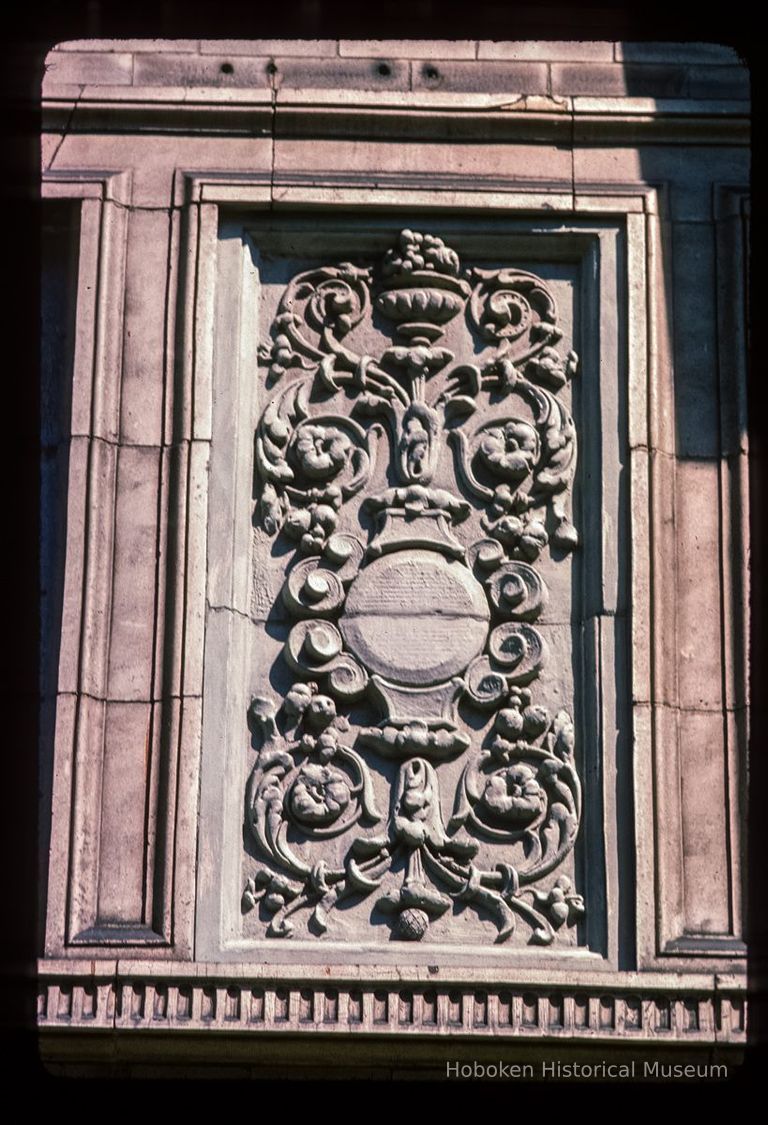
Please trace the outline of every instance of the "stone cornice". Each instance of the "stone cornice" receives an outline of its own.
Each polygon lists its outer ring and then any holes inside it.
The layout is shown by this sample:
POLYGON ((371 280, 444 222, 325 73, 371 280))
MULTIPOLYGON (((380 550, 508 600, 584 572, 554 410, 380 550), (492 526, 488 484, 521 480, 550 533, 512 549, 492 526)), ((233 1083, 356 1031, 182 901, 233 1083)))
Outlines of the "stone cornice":
POLYGON ((749 136, 749 103, 745 101, 614 97, 555 97, 515 94, 464 94, 428 92, 296 89, 286 90, 176 87, 96 86, 58 87, 42 98, 44 128, 53 131, 88 132, 106 130, 112 133, 193 131, 197 133, 287 137, 358 137, 511 141, 526 140, 579 144, 587 141, 690 143, 692 138, 718 144, 745 144, 749 136))

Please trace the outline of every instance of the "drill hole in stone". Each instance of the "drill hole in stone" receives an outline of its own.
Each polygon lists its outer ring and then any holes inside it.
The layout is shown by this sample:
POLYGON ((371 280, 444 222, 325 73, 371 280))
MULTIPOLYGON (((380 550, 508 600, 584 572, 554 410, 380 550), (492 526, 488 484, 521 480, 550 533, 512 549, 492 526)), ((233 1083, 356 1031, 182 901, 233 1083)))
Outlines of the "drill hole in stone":
POLYGON ((223 62, 220 67, 220 72, 226 75, 230 75, 234 73, 234 68, 232 64, 228 62, 223 62))
POLYGON ((389 77, 391 74, 391 68, 389 64, 383 62, 378 65, 377 70, 378 74, 383 77, 389 77))

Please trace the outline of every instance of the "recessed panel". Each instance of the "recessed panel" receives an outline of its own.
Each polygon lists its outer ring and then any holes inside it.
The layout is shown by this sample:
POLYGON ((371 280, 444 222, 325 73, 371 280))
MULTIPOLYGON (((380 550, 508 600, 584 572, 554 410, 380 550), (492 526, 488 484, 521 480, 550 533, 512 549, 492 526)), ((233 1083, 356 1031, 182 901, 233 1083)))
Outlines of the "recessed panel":
MULTIPOLYGON (((310 956, 350 949, 397 960, 440 946, 448 954, 605 952, 604 856, 595 851, 603 794, 585 787, 585 765, 596 762, 595 723, 582 682, 590 591, 601 589, 600 541, 585 549, 578 513, 599 520, 578 490, 582 402, 598 403, 595 337, 583 308, 585 238, 565 246, 554 237, 452 231, 424 222, 330 232, 260 233, 222 239, 221 271, 244 270, 239 315, 224 307, 232 291, 217 290, 222 335, 237 339, 239 378, 251 377, 249 409, 238 413, 229 387, 218 408, 252 428, 236 447, 253 451, 253 488, 245 518, 252 524, 247 614, 231 611, 227 686, 216 668, 208 679, 228 696, 223 801, 225 856, 212 872, 229 948, 283 961, 287 945, 310 956), (592 797, 593 841, 586 837, 584 803, 592 797), (588 336, 586 372, 579 335, 588 336)), ((213 656, 220 621, 206 643, 207 665, 213 656)))

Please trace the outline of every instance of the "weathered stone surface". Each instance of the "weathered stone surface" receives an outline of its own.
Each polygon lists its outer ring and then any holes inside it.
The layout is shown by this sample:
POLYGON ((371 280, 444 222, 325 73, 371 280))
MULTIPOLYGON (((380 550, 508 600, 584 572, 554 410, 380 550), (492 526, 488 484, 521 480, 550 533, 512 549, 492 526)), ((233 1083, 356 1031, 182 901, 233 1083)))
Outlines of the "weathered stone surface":
POLYGON ((120 414, 120 435, 122 443, 128 445, 158 445, 162 442, 163 401, 171 374, 167 369, 165 338, 167 309, 170 218, 167 212, 136 212, 131 213, 128 229, 120 414))
POLYGON ((97 925, 132 925, 137 928, 142 925, 145 904, 144 873, 146 844, 144 823, 148 808, 151 761, 150 705, 145 703, 111 703, 107 705, 104 731, 105 749, 101 788, 100 804, 108 815, 100 837, 97 925), (133 815, 120 815, 120 809, 133 809, 133 815))
POLYGON ((614 61, 614 46, 613 42, 585 41, 581 42, 549 40, 545 42, 525 41, 507 41, 491 42, 481 41, 478 46, 478 59, 491 59, 535 60, 544 62, 561 61, 614 61))
POLYGON ((428 88, 441 89, 448 91, 489 91, 507 94, 542 95, 548 93, 548 80, 547 67, 542 63, 512 60, 508 62, 494 61, 484 62, 480 69, 475 63, 447 61, 439 65, 435 62, 413 63, 413 90, 428 88))
POLYGON ((567 149, 550 145, 510 144, 495 146, 466 146, 458 150, 450 144, 436 142, 429 145, 429 169, 423 166, 423 150, 422 145, 376 141, 325 141, 279 138, 275 144, 275 175, 277 180, 293 172, 303 172, 305 176, 322 171, 351 172, 365 185, 378 170, 381 178, 397 172, 412 173, 414 187, 421 186, 433 190, 450 190, 461 176, 477 178, 480 187, 480 177, 495 178, 497 187, 505 181, 522 188, 531 188, 545 184, 570 185, 572 181, 572 159, 567 149))
POLYGON ((350 40, 340 39, 339 44, 339 52, 341 56, 384 58, 388 57, 421 59, 425 58, 444 59, 475 59, 478 45, 473 40, 431 40, 427 39, 389 40, 350 40))
POLYGON ((149 700, 151 691, 152 661, 155 627, 155 595, 157 571, 159 449, 123 446, 119 453, 116 490, 112 603, 107 690, 111 699, 128 701, 149 700))
POLYGON ((160 52, 178 53, 183 52, 194 53, 201 49, 200 41, 196 39, 146 39, 89 39, 69 40, 56 45, 55 51, 64 51, 98 53, 143 52, 155 53, 160 52))
POLYGON ((693 98, 697 97, 739 99, 750 99, 750 76, 745 67, 728 67, 696 66, 689 69, 687 94, 693 98))
POLYGON ((552 64, 552 92, 556 94, 626 95, 642 97, 651 96, 670 98, 684 96, 689 74, 684 66, 618 64, 594 65, 566 64, 552 64))
POLYGON ((703 461, 682 461, 677 465, 676 478, 675 510, 677 541, 677 607, 678 681, 681 706, 703 710, 720 710, 722 706, 722 642, 720 572, 720 554, 719 463, 703 461))
POLYGON ((681 829, 683 864, 683 932, 699 935, 726 935, 732 932, 733 921, 730 909, 728 816, 723 721, 719 715, 684 711, 680 718, 681 829))
POLYGON ((271 57, 282 56, 296 57, 303 56, 314 58, 336 56, 338 52, 337 40, 299 39, 274 39, 244 40, 217 39, 215 40, 202 40, 200 44, 201 54, 271 57))
POLYGON ((639 62, 706 63, 712 65, 729 65, 739 61, 739 56, 733 48, 722 44, 686 42, 677 43, 629 42, 616 42, 616 61, 639 62))
POLYGON ((717 364, 715 247, 714 230, 710 225, 674 223, 671 233, 673 250, 672 267, 672 313, 674 321, 676 448, 681 458, 716 458, 720 448, 720 421, 717 364))
MULTIPOLYGON (((576 185, 616 183, 640 183, 665 185, 670 198, 663 217, 682 222, 711 222, 713 215, 712 182, 745 181, 749 178, 749 154, 747 150, 708 145, 688 150, 677 145, 663 146, 652 145, 630 148, 622 144, 601 147, 576 145, 573 156, 574 174, 576 185)), ((673 259, 665 254, 664 267, 671 270, 673 259)), ((689 232, 689 241, 696 238, 695 232, 689 232)), ((705 242, 708 236, 702 231, 702 238, 705 242)))
POLYGON ((371 90, 406 90, 410 88, 410 71, 408 63, 394 59, 306 58, 293 58, 285 57, 277 60, 273 83, 279 88, 334 89, 346 87, 371 90))
POLYGON ((270 83, 270 74, 267 69, 267 61, 262 59, 238 59, 235 64, 229 62, 225 52, 218 56, 202 56, 194 54, 149 53, 139 55, 134 59, 133 84, 137 86, 172 85, 183 86, 227 86, 268 87, 270 83))
POLYGON ((46 59, 43 92, 53 92, 70 83, 115 84, 131 85, 133 70, 133 56, 129 51, 115 52, 95 52, 91 53, 67 52, 55 50, 49 53, 46 59))

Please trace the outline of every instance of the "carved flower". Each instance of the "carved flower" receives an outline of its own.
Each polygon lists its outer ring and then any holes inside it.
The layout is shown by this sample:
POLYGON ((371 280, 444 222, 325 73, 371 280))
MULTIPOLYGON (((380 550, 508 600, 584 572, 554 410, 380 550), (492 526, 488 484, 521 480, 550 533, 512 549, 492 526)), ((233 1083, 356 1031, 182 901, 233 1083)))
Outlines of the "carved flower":
POLYGON ((351 447, 350 441, 342 431, 334 427, 327 426, 305 425, 299 431, 295 445, 295 454, 300 465, 306 475, 314 479, 326 479, 336 474, 343 466, 347 460, 351 447))
POLYGON ((533 770, 524 764, 516 764, 493 774, 488 778, 481 800, 489 811, 506 822, 516 825, 527 825, 534 819, 540 810, 544 797, 533 770))
POLYGON ((318 827, 329 824, 338 818, 349 804, 351 796, 348 780, 340 770, 327 765, 312 765, 303 767, 290 790, 289 799, 290 811, 298 821, 311 827, 318 827))
POLYGON ((539 448, 538 436, 533 427, 524 422, 509 421, 502 427, 495 427, 486 431, 481 441, 479 450, 482 460, 495 474, 511 479, 519 479, 530 473, 537 459, 539 448))

